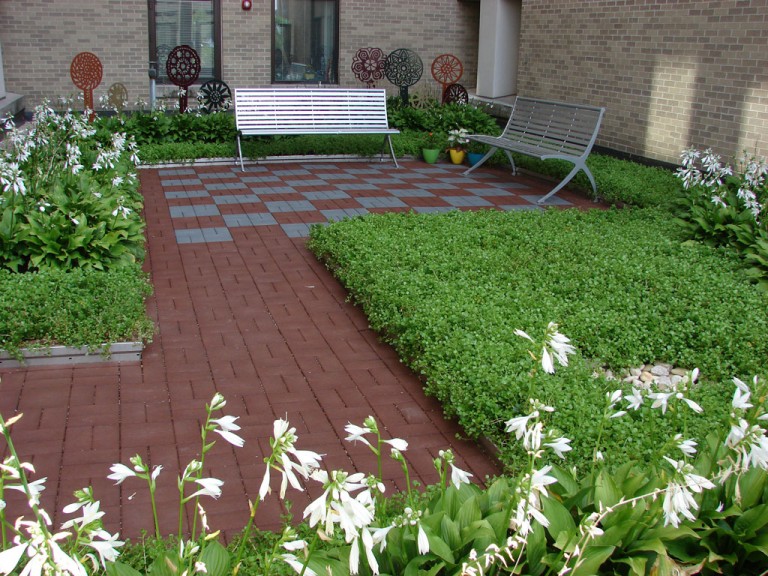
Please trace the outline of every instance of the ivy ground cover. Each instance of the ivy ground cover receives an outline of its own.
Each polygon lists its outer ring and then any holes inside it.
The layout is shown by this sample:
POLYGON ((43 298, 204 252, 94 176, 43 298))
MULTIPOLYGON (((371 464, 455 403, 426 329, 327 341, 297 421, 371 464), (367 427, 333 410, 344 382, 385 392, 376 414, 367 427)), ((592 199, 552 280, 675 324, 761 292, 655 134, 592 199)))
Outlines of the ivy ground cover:
POLYGON ((371 327, 396 348, 402 359, 423 378, 427 392, 442 401, 446 415, 457 418, 471 437, 487 436, 499 444, 504 460, 515 466, 515 450, 507 450, 503 421, 522 411, 532 395, 557 408, 554 425, 576 436, 570 464, 588 466, 595 448, 610 451, 613 464, 629 460, 653 461, 660 446, 679 431, 703 440, 707 432, 727 418, 733 377, 747 378, 766 373, 768 313, 766 296, 749 283, 734 258, 698 244, 682 243, 669 213, 652 208, 602 211, 551 210, 543 212, 453 212, 439 215, 399 214, 371 215, 313 228, 309 246, 348 289, 352 299, 366 311, 371 327), (690 394, 705 410, 695 417, 663 418, 659 410, 639 411, 637 417, 612 421, 606 431, 600 417, 606 393, 618 387, 601 376, 603 367, 620 374, 636 365, 660 361, 700 372, 699 382, 690 394), (552 375, 532 372, 527 341, 514 334, 515 328, 539 335, 554 320, 579 351, 567 367, 552 375))

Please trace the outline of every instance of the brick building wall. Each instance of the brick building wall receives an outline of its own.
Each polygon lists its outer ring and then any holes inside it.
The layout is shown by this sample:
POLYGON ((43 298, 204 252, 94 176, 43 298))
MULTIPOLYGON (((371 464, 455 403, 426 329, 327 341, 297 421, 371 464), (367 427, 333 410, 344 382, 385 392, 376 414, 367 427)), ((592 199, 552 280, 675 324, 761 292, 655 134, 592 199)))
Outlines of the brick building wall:
MULTIPOLYGON (((115 81, 126 85, 130 104, 149 97, 148 62, 147 0, 84 0, 77 2, 57 0, 0 1, 0 41, 2 45, 7 90, 24 95, 28 112, 45 98, 53 101, 79 92, 70 79, 69 69, 73 56, 82 51, 90 51, 98 56, 103 66, 103 82, 94 92, 95 103, 115 81)), ((341 86, 364 86, 354 76, 351 69, 352 59, 359 48, 373 46, 388 52, 400 48, 413 49, 423 60, 424 72, 421 80, 410 91, 439 93, 430 72, 431 61, 441 53, 453 53, 464 62, 464 75, 461 81, 468 89, 475 85, 479 15, 479 2, 469 2, 430 0, 403 3, 368 0, 340 0, 340 41, 339 74, 341 86)), ((254 2, 251 11, 242 10, 240 1, 222 0, 222 78, 230 87, 270 85, 271 8, 269 3, 254 2)), ((395 95, 399 90, 385 79, 380 85, 395 95)), ((158 86, 158 95, 171 94, 174 90, 158 86)))
POLYGON ((103 66, 102 82, 94 94, 95 103, 115 81, 125 84, 131 99, 136 100, 140 88, 146 101, 148 90, 148 45, 146 0, 81 0, 77 2, 42 0, 9 0, 0 2, 0 42, 3 48, 3 60, 7 90, 25 96, 25 105, 28 112, 45 97, 55 103, 60 97, 76 95, 80 92, 72 82, 70 75, 70 65, 74 56, 79 52, 88 51, 97 55, 103 66))
POLYGON ((597 144, 627 153, 677 163, 681 150, 688 146, 710 147, 730 158, 745 150, 768 156, 768 0, 705 1, 701 0, 523 0, 520 66, 518 84, 520 94, 602 105, 608 109, 597 144))

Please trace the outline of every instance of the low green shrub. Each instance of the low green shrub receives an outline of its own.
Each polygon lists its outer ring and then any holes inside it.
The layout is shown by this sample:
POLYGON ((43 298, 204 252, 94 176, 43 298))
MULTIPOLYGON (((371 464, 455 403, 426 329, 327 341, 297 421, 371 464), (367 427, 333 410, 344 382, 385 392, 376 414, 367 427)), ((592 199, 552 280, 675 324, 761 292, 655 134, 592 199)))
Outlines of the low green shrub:
POLYGON ((31 273, 19 274, 0 269, 0 347, 16 354, 20 347, 31 346, 43 347, 57 344, 94 347, 110 342, 152 340, 153 324, 146 314, 145 301, 152 289, 146 275, 137 264, 108 271, 77 269, 67 271, 54 269, 31 273))
POLYGON ((136 155, 135 145, 124 132, 116 132, 100 141, 84 117, 68 112, 60 116, 44 104, 36 108, 35 125, 29 130, 11 130, 8 135, 9 144, 0 158, 0 268, 21 272, 55 268, 81 268, 110 269, 144 260, 144 224, 141 215, 143 200, 139 193, 135 171, 136 155))
MULTIPOLYGON (((693 393, 706 409, 696 433, 702 439, 713 420, 721 418, 731 376, 766 373, 768 313, 766 297, 747 282, 733 258, 698 245, 681 245, 676 224, 660 208, 585 212, 552 210, 541 213, 455 212, 443 215, 394 214, 372 215, 312 229, 309 246, 342 282, 365 311, 372 327, 396 348, 402 359, 425 379, 427 390, 441 401, 447 414, 456 417, 470 436, 490 435, 510 459, 499 426, 505 415, 523 405, 531 392, 558 407, 556 427, 579 432, 581 446, 592 446, 599 432, 599 423, 590 417, 613 384, 592 376, 597 367, 606 366, 619 373, 644 363, 663 361, 689 369, 699 367, 706 385, 696 387, 693 393), (554 377, 528 373, 526 343, 512 333, 515 328, 537 331, 554 317, 582 354, 554 377)), ((606 442, 627 458, 645 459, 655 454, 659 438, 681 424, 628 420, 615 422, 606 442)), ((577 446, 573 461, 583 466, 592 456, 577 446)))

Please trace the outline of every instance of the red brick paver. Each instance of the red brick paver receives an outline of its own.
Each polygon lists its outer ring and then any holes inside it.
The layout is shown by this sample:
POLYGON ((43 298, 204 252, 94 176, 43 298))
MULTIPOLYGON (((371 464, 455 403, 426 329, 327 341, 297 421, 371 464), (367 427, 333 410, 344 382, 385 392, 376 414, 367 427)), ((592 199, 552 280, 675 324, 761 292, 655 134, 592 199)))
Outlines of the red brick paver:
MULTIPOLYGON (((175 532, 177 520, 176 476, 191 459, 200 457, 199 429, 204 417, 204 406, 218 390, 229 401, 223 413, 239 416, 246 447, 237 449, 220 439, 206 458, 206 473, 224 481, 222 498, 203 501, 211 527, 232 536, 247 522, 248 501, 257 499, 274 418, 285 417, 296 427, 300 448, 323 452, 328 469, 375 472, 375 460, 365 445, 345 442, 344 426, 374 415, 385 435, 406 438, 410 444, 406 454, 413 479, 426 484, 437 480, 432 461, 440 449, 452 447, 458 464, 479 479, 500 472, 492 458, 474 442, 466 441, 458 424, 444 419, 439 403, 424 395, 420 381, 370 329, 361 311, 346 301, 347 293, 307 249, 304 238, 288 236, 292 225, 316 222, 324 210, 351 210, 382 193, 348 186, 349 198, 321 198, 310 193, 333 189, 316 182, 320 173, 329 183, 354 183, 347 170, 367 168, 370 163, 331 165, 278 165, 256 173, 242 173, 227 167, 186 167, 180 174, 151 168, 140 173, 147 223, 148 256, 146 264, 156 291, 147 305, 158 330, 139 363, 114 363, 1 370, 0 410, 6 418, 23 411, 24 417, 13 429, 19 455, 35 464, 36 476, 49 478, 42 502, 60 524, 65 519, 60 511, 75 490, 91 484, 106 511, 105 527, 131 538, 152 527, 147 488, 134 478, 117 487, 107 477, 110 465, 138 454, 153 465, 163 465, 157 496, 163 533, 175 532), (294 170, 303 173, 296 178, 315 181, 308 187, 292 182, 299 192, 285 190, 279 200, 304 201, 309 191, 315 211, 276 212, 274 225, 227 227, 227 217, 268 211, 266 202, 279 197, 263 195, 252 203, 220 204, 218 214, 189 216, 171 212, 172 206, 210 206, 214 195, 259 193, 264 183, 244 178, 294 170), (176 232, 210 228, 229 230, 231 240, 184 243, 176 232), (208 199, 187 192, 210 189, 208 199), (222 191, 211 183, 233 185, 222 191), (333 180, 334 170, 347 176, 333 180)), ((465 194, 459 181, 448 188, 426 187, 435 197, 404 198, 409 207, 450 206, 446 198, 465 194)), ((274 494, 261 504, 256 521, 262 529, 278 528, 283 510, 274 494)), ((385 456, 384 474, 389 489, 405 487, 399 466, 385 456)), ((320 486, 311 484, 308 494, 288 492, 297 517, 320 486)), ((529 187, 519 193, 543 195, 553 184, 529 178, 517 178, 529 187)), ((564 191, 559 196, 572 205, 595 206, 590 200, 564 191)), ((419 171, 426 164, 406 161, 400 171, 419 171)), ((516 195, 503 200, 506 205, 531 205, 516 195)), ((394 167, 376 165, 389 176, 398 172, 394 167)), ((508 174, 488 169, 487 174, 510 180, 508 174)), ((407 186, 390 183, 389 190, 401 190, 407 186)), ((501 199, 483 195, 499 207, 501 199)))

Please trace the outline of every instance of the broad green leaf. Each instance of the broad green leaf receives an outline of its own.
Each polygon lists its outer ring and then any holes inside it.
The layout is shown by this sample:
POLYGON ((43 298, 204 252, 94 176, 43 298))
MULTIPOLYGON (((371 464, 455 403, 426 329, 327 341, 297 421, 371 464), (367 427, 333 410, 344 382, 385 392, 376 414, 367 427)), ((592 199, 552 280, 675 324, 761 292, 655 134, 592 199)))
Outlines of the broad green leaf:
POLYGON ((207 543, 200 556, 200 560, 205 563, 207 570, 206 574, 209 576, 224 576, 229 573, 230 559, 230 554, 226 548, 216 540, 207 543))
POLYGON ((542 498, 542 511, 544 515, 549 521, 548 532, 553 539, 558 539, 560 533, 565 532, 568 534, 574 534, 578 532, 576 524, 568 510, 555 498, 551 497, 547 498, 542 498))
POLYGON ((602 565, 612 554, 615 549, 613 546, 588 546, 584 550, 572 572, 569 573, 570 576, 593 576, 599 573, 599 569, 602 565))
POLYGON ((766 485, 766 481, 768 478, 768 473, 759 468, 752 468, 740 477, 739 480, 741 499, 740 505, 745 509, 751 508, 759 503, 766 485))
POLYGON ((141 572, 138 571, 132 567, 123 563, 118 561, 114 562, 110 562, 106 564, 106 570, 107 576, 143 576, 141 572))
POLYGON ((600 503, 605 507, 611 507, 618 503, 622 496, 612 477, 607 469, 602 469, 597 477, 595 485, 595 502, 600 503))
MULTIPOLYGON (((419 555, 412 558, 405 568, 403 576, 421 576, 422 572, 422 566, 427 563, 435 561, 437 557, 431 553, 426 555, 419 555)), ((445 562, 438 562, 437 566, 443 567, 445 562)))
POLYGON ((457 549, 461 546, 461 540, 460 531, 457 524, 447 516, 443 515, 440 524, 440 533, 443 539, 453 551, 457 549))
POLYGON ((616 563, 626 564, 629 568, 629 576, 646 576, 646 567, 648 562, 648 558, 641 556, 633 556, 631 557, 616 559, 616 563))
POLYGON ((428 526, 423 526, 424 532, 426 533, 429 543, 430 554, 432 553, 449 563, 454 563, 454 557, 450 546, 428 526))
POLYGON ((763 504, 758 506, 748 509, 739 517, 736 520, 733 527, 734 531, 737 535, 750 537, 754 536, 757 531, 762 529, 768 522, 768 505, 763 504))
POLYGON ((546 541, 544 528, 536 524, 534 529, 528 536, 526 551, 526 555, 528 566, 528 570, 531 576, 536 576, 540 574, 544 571, 545 567, 542 561, 546 553, 546 541))
POLYGON ((467 526, 481 519, 482 515, 478 504, 476 498, 470 498, 464 502, 455 518, 460 530, 462 530, 467 526))
POLYGON ((155 558, 148 571, 154 576, 179 576, 181 573, 178 557, 174 553, 167 552, 155 558))

